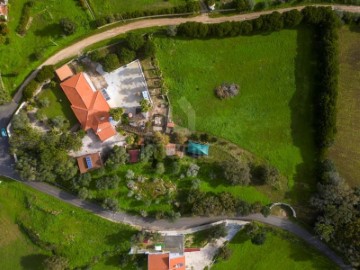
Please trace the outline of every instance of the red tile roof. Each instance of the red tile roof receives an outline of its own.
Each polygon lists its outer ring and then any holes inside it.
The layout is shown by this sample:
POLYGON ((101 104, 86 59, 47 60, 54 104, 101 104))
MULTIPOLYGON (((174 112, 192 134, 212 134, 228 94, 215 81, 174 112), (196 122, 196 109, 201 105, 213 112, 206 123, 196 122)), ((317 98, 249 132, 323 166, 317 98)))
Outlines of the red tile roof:
POLYGON ((83 73, 79 73, 63 82, 60 84, 63 90, 70 102, 73 111, 84 130, 93 129, 98 136, 103 141, 115 135, 116 131, 109 122, 109 114, 110 108, 105 99, 99 91, 94 92, 83 73))
POLYGON ((86 163, 85 158, 88 157, 90 157, 93 167, 90 169, 94 169, 101 168, 103 165, 99 151, 98 153, 95 153, 77 157, 77 162, 79 167, 80 173, 85 173, 90 170, 88 169, 86 163))
POLYGON ((0 16, 3 16, 7 17, 8 13, 8 7, 5 5, 0 5, 0 16))
POLYGON ((61 67, 55 71, 57 75, 60 80, 61 81, 62 81, 74 75, 73 71, 72 71, 68 65, 65 65, 61 67))
POLYGON ((167 253, 165 254, 149 254, 148 257, 148 270, 169 270, 169 254, 167 253))
POLYGON ((129 162, 131 163, 135 163, 139 161, 140 151, 141 150, 135 149, 133 150, 129 150, 128 152, 130 157, 129 162))
POLYGON ((185 270, 185 256, 181 256, 174 258, 170 258, 169 263, 169 270, 185 270))

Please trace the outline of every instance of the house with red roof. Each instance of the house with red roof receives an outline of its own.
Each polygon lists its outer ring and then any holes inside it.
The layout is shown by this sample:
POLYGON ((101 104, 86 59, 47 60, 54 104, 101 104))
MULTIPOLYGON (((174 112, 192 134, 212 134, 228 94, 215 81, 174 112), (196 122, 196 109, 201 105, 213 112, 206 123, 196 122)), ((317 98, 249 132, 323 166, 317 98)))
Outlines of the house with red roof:
POLYGON ((8 0, 0 0, 0 18, 2 18, 2 20, 7 21, 8 19, 8 0))
POLYGON ((148 254, 148 270, 185 270, 185 256, 180 254, 168 253, 161 253, 157 254, 155 253, 153 254, 148 254))
POLYGON ((80 124, 85 131, 92 129, 102 142, 115 135, 116 131, 109 121, 110 113, 109 115, 110 107, 100 91, 95 90, 89 80, 84 73, 81 72, 63 81, 60 85, 71 104, 71 107, 80 124))

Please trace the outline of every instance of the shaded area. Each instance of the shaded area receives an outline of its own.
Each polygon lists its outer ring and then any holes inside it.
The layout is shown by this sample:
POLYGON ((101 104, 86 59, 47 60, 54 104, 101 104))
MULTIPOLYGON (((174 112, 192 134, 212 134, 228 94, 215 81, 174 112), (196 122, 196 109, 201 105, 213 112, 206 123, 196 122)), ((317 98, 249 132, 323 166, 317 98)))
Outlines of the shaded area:
POLYGON ((42 254, 31 254, 33 255, 28 255, 21 258, 21 264, 24 270, 41 270, 44 268, 43 265, 44 260, 49 256, 42 254))

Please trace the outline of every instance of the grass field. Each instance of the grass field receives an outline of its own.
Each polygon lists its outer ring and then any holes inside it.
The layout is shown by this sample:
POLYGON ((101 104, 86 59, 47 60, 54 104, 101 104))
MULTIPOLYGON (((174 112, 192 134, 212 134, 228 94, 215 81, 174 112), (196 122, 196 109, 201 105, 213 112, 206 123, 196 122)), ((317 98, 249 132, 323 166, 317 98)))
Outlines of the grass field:
POLYGON ((17 0, 15 1, 10 1, 11 6, 9 13, 9 33, 10 43, 7 45, 0 45, 0 69, 6 89, 12 94, 32 69, 39 65, 41 60, 43 60, 60 48, 83 35, 90 30, 90 17, 77 3, 77 1, 71 0, 58 1, 54 0, 42 1, 35 1, 35 5, 31 10, 32 21, 25 36, 21 37, 15 32, 18 25, 23 5, 28 0, 17 0), (63 35, 58 23, 64 17, 72 18, 77 24, 77 33, 68 37, 63 35), (33 54, 40 51, 44 57, 39 61, 34 59, 33 54))
POLYGON ((148 10, 152 10, 164 8, 168 8, 177 5, 184 4, 186 0, 166 0, 168 1, 162 0, 130 0, 132 1, 124 0, 88 0, 93 10, 97 16, 102 16, 117 13, 123 13, 128 12, 148 10))
POLYGON ((191 128, 225 138, 252 152, 260 157, 268 160, 282 172, 288 179, 289 186, 294 188, 293 195, 305 199, 314 186, 313 173, 314 148, 313 143, 311 93, 313 83, 311 34, 311 30, 301 29, 297 30, 286 30, 268 35, 262 35, 222 39, 200 40, 189 40, 162 38, 156 38, 158 60, 164 75, 165 81, 170 90, 169 94, 172 103, 174 120, 179 125, 187 127, 189 122, 188 116, 193 117, 188 112, 194 111, 195 115, 196 126, 191 128), (240 94, 233 99, 221 101, 214 96, 214 88, 224 82, 233 82, 240 85, 240 94))
POLYGON ((360 185, 360 93, 359 89, 360 81, 360 49, 358 45, 360 42, 360 35, 359 31, 352 31, 347 27, 342 27, 339 32, 340 58, 339 88, 338 103, 337 126, 337 133, 334 146, 330 150, 330 157, 334 160, 341 176, 352 186, 360 185))
POLYGON ((77 121, 75 116, 72 110, 69 102, 67 98, 62 90, 58 85, 55 89, 46 89, 42 91, 39 95, 39 98, 47 98, 50 102, 49 106, 45 108, 39 109, 44 112, 48 119, 54 118, 54 117, 58 116, 62 116, 70 122, 70 127, 72 127, 77 121))
POLYGON ((20 223, 29 230, 38 236, 41 242, 53 246, 56 253, 69 259, 70 264, 72 268, 86 265, 100 258, 107 252, 127 252, 129 247, 129 241, 132 235, 136 231, 125 225, 112 223, 89 213, 61 202, 58 200, 33 190, 19 183, 1 178, 0 191, 0 222, 1 226, 0 235, 0 253, 1 269, 7 270, 26 269, 42 269, 42 261, 52 252, 43 249, 32 243, 25 233, 18 226, 20 223))
POLYGON ((232 254, 229 260, 217 263, 211 268, 212 270, 233 269, 240 269, 239 266, 243 269, 255 270, 282 269, 306 270, 315 269, 324 269, 322 270, 338 269, 332 262, 298 238, 286 232, 277 229, 271 228, 271 231, 267 233, 266 242, 262 245, 256 245, 252 244, 245 232, 241 231, 235 236, 229 244, 232 254))

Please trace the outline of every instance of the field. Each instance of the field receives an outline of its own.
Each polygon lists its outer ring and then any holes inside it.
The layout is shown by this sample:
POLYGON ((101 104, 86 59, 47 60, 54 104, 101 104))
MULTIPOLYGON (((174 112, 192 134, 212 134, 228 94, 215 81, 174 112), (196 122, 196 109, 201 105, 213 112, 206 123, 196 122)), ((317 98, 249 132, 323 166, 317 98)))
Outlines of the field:
POLYGON ((164 8, 168 8, 177 5, 183 4, 186 2, 183 0, 170 0, 166 1, 162 0, 130 0, 132 1, 124 0, 88 0, 93 10, 97 16, 102 16, 117 13, 131 12, 135 11, 152 10, 164 8))
POLYGON ((347 27, 342 27, 339 32, 340 58, 339 90, 338 101, 337 128, 337 133, 334 146, 330 150, 330 157, 334 160, 341 176, 352 186, 360 185, 360 93, 359 89, 360 81, 360 50, 358 45, 360 41, 360 36, 359 31, 352 31, 347 27))
POLYGON ((313 83, 311 31, 306 29, 286 30, 266 35, 222 39, 198 40, 160 38, 154 39, 157 44, 157 57, 167 85, 170 90, 169 94, 173 109, 173 117, 177 124, 194 130, 203 131, 229 140, 273 164, 288 178, 288 183, 294 197, 305 199, 314 188, 313 168, 314 152, 313 142, 311 94, 313 83), (224 82, 237 83, 240 87, 240 94, 233 99, 220 101, 214 94, 214 88, 224 82), (195 127, 190 123, 195 122, 195 127))
POLYGON ((47 256, 51 255, 51 251, 38 246, 48 246, 58 254, 67 258, 72 268, 86 265, 99 259, 106 265, 106 253, 117 252, 127 252, 129 247, 129 241, 135 230, 127 226, 109 222, 89 213, 61 202, 56 199, 35 191, 19 183, 1 178, 0 191, 0 222, 1 226, 0 235, 0 254, 1 268, 5 270, 28 269, 42 269, 42 262, 47 256), (36 246, 26 234, 37 235, 39 239, 36 246))
POLYGON ((60 49, 60 48, 83 35, 90 30, 90 16, 73 0, 55 1, 57 0, 41 1, 35 1, 35 4, 31 11, 32 20, 25 36, 19 36, 16 31, 21 15, 22 7, 27 0, 18 0, 14 1, 10 1, 11 5, 9 13, 9 35, 10 43, 6 45, 0 45, 0 70, 5 86, 9 93, 14 94, 19 85, 30 72, 51 54, 60 49), (65 17, 70 18, 77 23, 77 31, 74 35, 68 36, 64 36, 58 24, 60 19, 65 17), (42 56, 40 60, 35 59, 34 53, 38 53, 42 56))
POLYGON ((253 245, 244 231, 240 231, 231 241, 229 244, 232 254, 229 260, 216 263, 211 269, 215 270, 228 269, 237 269, 240 265, 242 269, 254 269, 258 270, 267 269, 292 269, 296 270, 321 269, 328 270, 337 268, 332 262, 298 238, 286 232, 274 228, 270 228, 266 235, 266 242, 262 245, 253 245))
POLYGON ((62 116, 70 122, 70 127, 72 127, 77 121, 73 112, 71 109, 70 103, 62 90, 58 85, 55 89, 46 89, 42 91, 39 95, 39 98, 47 98, 50 102, 48 107, 40 109, 47 117, 49 119, 53 118, 57 116, 62 116))

